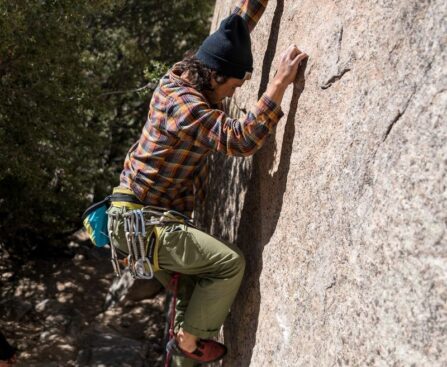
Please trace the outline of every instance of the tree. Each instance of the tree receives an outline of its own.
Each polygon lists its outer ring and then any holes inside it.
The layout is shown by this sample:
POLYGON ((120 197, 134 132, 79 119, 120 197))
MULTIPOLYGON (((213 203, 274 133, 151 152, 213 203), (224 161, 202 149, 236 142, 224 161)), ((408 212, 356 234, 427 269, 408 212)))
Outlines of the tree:
POLYGON ((42 0, 16 1, 0 0, 0 240, 10 248, 21 248, 26 244, 34 246, 59 238, 80 227, 80 215, 89 202, 109 192, 112 186, 117 184, 119 170, 126 151, 141 130, 152 88, 143 88, 139 93, 131 92, 151 81, 156 81, 170 64, 180 59, 185 50, 196 47, 208 32, 211 4, 206 1, 92 1, 42 0))

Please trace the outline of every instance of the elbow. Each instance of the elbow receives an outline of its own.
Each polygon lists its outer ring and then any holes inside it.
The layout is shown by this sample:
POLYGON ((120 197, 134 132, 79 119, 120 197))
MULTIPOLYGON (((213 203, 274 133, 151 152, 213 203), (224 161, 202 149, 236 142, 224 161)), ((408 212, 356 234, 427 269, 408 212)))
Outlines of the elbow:
POLYGON ((254 142, 255 141, 246 141, 242 143, 244 144, 230 145, 227 148, 227 155, 232 156, 244 157, 248 157, 253 155, 261 148, 262 144, 254 142))

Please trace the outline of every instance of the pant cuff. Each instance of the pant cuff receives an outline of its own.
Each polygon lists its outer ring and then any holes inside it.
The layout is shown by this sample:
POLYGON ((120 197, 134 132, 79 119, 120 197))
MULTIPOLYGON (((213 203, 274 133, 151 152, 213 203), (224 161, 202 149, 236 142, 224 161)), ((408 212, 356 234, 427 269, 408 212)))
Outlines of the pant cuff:
POLYGON ((204 330, 198 329, 185 322, 184 321, 182 325, 181 326, 182 329, 187 332, 195 336, 202 338, 209 338, 218 336, 219 330, 220 329, 210 331, 208 330, 204 330))

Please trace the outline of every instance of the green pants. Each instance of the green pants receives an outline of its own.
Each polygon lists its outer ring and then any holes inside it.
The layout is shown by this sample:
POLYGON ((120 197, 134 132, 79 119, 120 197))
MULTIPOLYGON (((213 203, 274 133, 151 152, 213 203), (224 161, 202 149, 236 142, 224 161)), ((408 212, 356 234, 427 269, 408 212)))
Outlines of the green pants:
POLYGON ((176 307, 176 329, 182 327, 185 331, 202 338, 208 338, 217 335, 226 317, 240 285, 245 267, 244 257, 238 248, 227 244, 199 230, 183 225, 171 225, 165 227, 161 232, 158 258, 161 271, 154 274, 166 287, 173 272, 180 273, 178 292, 178 299, 176 307))
MULTIPOLYGON (((159 252, 159 265, 162 270, 155 273, 156 278, 167 287, 173 272, 181 273, 178 285, 178 299, 176 305, 175 330, 182 328, 193 335, 203 338, 208 338, 217 335, 227 315, 239 288, 244 271, 245 265, 244 257, 238 248, 225 243, 199 230, 182 225, 172 225, 164 228, 161 234, 159 252)), ((188 367, 197 365, 193 361, 185 358, 173 357, 172 366, 183 367, 188 367)))
MULTIPOLYGON (((202 231, 182 224, 171 224, 163 227, 160 233, 158 253, 158 261, 160 269, 154 275, 164 286, 168 287, 173 273, 176 272, 180 273, 176 306, 175 331, 177 332, 180 328, 200 338, 209 338, 217 335, 228 313, 232 303, 237 293, 244 273, 245 261, 242 253, 236 246, 225 243, 202 231)), ((125 241, 122 228, 116 228, 112 236, 112 241, 125 241)), ((180 366, 195 365, 179 361, 176 365, 180 366)), ((113 212, 115 207, 108 210, 113 212)), ((115 208, 120 212, 122 209, 115 208)))

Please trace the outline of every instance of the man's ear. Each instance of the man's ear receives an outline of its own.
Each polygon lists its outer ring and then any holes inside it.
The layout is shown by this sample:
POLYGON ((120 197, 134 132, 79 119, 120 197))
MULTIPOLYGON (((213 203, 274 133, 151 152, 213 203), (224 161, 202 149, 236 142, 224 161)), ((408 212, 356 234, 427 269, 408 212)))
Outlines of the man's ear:
POLYGON ((211 71, 211 82, 213 82, 217 83, 216 78, 217 74, 216 71, 212 70, 214 71, 211 71))
MULTIPOLYGON (((246 72, 244 76, 243 81, 246 81, 251 79, 252 73, 250 72, 246 72)), ((275 73, 276 75, 276 72, 275 73)))
POLYGON ((218 84, 216 80, 216 75, 217 75, 216 71, 211 71, 210 82, 211 86, 211 90, 214 90, 215 88, 218 84))

